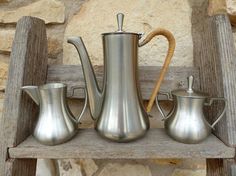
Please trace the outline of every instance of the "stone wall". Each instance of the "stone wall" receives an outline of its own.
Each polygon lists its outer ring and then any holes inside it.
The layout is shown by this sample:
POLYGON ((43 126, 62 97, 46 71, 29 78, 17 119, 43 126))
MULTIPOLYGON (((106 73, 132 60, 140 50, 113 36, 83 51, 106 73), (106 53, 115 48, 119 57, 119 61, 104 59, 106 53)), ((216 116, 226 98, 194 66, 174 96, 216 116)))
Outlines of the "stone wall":
MULTIPOLYGON (((4 96, 4 92, 7 75, 9 61, 9 57, 17 20, 22 16, 28 15, 38 17, 44 20, 47 26, 48 44, 48 52, 49 64, 80 64, 78 55, 73 47, 66 42, 67 37, 80 34, 83 38, 93 64, 96 65, 103 64, 102 55, 102 50, 101 33, 105 32, 109 32, 117 30, 116 17, 116 13, 121 12, 125 14, 124 28, 126 31, 139 32, 145 32, 145 36, 151 31, 158 27, 162 27, 171 31, 176 38, 176 50, 171 65, 180 66, 178 65, 192 66, 193 62, 192 19, 192 12, 194 8, 198 9, 207 4, 206 0, 199 0, 195 1, 191 0, 138 0, 121 0, 117 1, 111 0, 78 0, 76 1, 70 0, 0 0, 0 112, 1 114, 4 96)), ((205 166, 205 160, 197 159, 179 160, 181 159, 151 160, 80 160, 69 159, 58 161, 60 171, 62 176, 106 176, 110 175, 117 176, 153 176, 202 176, 206 175, 205 166)), ((139 59, 140 65, 161 65, 166 53, 167 47, 167 43, 164 38, 159 37, 146 46, 140 49, 139 54, 139 59)), ((45 165, 49 162, 39 160, 37 176, 46 176, 48 172, 45 165)), ((90 120, 85 122, 90 128, 93 122, 90 120)), ((77 111, 76 105, 72 102, 73 110, 77 111)), ((154 125, 161 122, 152 120, 154 125)), ((157 126, 162 126, 162 124, 157 124, 157 126)))

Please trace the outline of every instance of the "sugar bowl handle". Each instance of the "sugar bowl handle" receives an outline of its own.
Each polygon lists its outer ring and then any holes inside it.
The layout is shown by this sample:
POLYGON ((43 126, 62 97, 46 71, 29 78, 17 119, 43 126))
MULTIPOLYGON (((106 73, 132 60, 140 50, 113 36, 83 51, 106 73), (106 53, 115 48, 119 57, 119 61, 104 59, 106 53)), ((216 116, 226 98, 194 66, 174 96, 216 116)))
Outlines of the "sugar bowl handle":
POLYGON ((165 114, 162 108, 159 103, 159 100, 158 99, 159 95, 165 95, 169 101, 173 101, 173 99, 171 97, 170 93, 166 92, 159 92, 157 96, 155 101, 156 103, 156 105, 163 118, 162 119, 162 120, 166 120, 167 119, 171 116, 174 109, 174 106, 171 111, 166 115, 165 114))
POLYGON ((210 98, 209 102, 204 103, 205 106, 211 106, 214 101, 223 101, 224 103, 224 107, 222 112, 221 113, 212 125, 210 125, 212 129, 213 128, 214 130, 214 127, 221 119, 224 115, 226 111, 227 100, 224 98, 210 98))

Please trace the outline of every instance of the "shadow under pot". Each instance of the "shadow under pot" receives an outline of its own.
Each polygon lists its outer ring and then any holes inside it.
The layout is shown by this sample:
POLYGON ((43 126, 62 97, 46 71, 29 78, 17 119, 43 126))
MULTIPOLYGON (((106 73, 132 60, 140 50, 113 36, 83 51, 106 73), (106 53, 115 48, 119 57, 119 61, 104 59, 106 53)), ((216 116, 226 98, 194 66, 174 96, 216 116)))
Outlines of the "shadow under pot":
POLYGON ((179 89, 171 91, 171 93, 165 92, 159 92, 159 94, 156 98, 157 107, 163 117, 165 129, 168 135, 177 141, 184 143, 190 144, 194 144, 199 143, 210 135, 211 131, 214 127, 224 115, 226 110, 226 100, 223 98, 210 98, 208 94, 198 91, 192 89, 193 83, 193 75, 188 78, 188 89, 179 89), (209 124, 207 120, 204 115, 204 106, 211 106, 214 101, 223 101, 224 103, 223 111, 221 113, 217 118, 213 124, 209 124), (165 115, 159 103, 158 99, 159 95, 163 95, 167 96, 168 100, 173 102, 173 106, 171 110, 168 115, 165 115))

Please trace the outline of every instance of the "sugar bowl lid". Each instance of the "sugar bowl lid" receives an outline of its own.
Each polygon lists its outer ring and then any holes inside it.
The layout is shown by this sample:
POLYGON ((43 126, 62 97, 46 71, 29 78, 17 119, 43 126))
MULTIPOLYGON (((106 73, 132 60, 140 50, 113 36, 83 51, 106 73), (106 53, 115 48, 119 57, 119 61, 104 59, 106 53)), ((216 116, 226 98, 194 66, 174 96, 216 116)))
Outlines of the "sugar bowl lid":
POLYGON ((183 97, 198 98, 205 98, 209 96, 208 94, 200 91, 194 90, 193 87, 194 78, 192 75, 187 78, 188 80, 188 88, 186 89, 178 89, 171 91, 171 94, 176 96, 183 97))

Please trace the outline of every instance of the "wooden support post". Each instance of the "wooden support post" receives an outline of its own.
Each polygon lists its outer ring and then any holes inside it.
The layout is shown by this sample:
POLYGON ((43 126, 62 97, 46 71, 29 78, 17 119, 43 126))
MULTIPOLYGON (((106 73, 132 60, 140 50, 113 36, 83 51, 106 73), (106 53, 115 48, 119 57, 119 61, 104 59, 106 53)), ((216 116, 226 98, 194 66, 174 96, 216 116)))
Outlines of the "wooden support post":
POLYGON ((225 171, 226 175, 229 176, 235 176, 236 174, 236 164, 235 159, 224 159, 223 161, 223 165, 225 169, 226 167, 225 171))
POLYGON ((207 176, 235 176, 236 174, 236 164, 234 159, 207 159, 207 176))
POLYGON ((8 159, 8 148, 16 146, 32 133, 32 129, 38 113, 38 108, 28 96, 19 89, 25 85, 37 85, 42 84, 46 81, 47 63, 47 43, 45 23, 39 19, 31 17, 23 17, 18 21, 14 40, 10 60, 9 72, 4 105, 3 117, 0 120, 1 138, 0 172, 1 176, 7 175, 22 176, 31 176, 35 174, 36 166, 36 159, 8 159))
MULTIPOLYGON (((204 31, 202 37, 201 58, 199 58, 200 76, 201 88, 205 91, 216 97, 223 96, 227 99, 227 105, 226 114, 224 118, 216 125, 215 135, 219 137, 223 142, 230 146, 236 147, 235 126, 236 128, 236 103, 235 99, 236 95, 236 55, 231 26, 227 15, 217 15, 207 19, 204 25, 204 31)), ((226 161, 221 159, 217 160, 207 160, 207 171, 208 175, 216 176, 225 175, 229 172, 231 176, 231 172, 221 163, 226 161)), ((218 106, 213 107, 209 113, 210 121, 215 121, 212 117, 216 116, 217 109, 222 109, 218 106)))
MULTIPOLYGON (((204 29, 202 35, 202 40, 201 55, 195 60, 197 65, 200 67, 200 83, 202 91, 208 92, 211 96, 216 97, 225 97, 227 100, 226 116, 216 125, 216 130, 213 131, 215 135, 219 137, 223 142, 229 146, 236 147, 236 137, 235 133, 236 129, 236 98, 235 100, 236 94, 236 52, 234 44, 231 26, 227 15, 218 15, 209 18, 204 25, 204 29)), ((212 108, 209 114, 209 121, 212 122, 217 119, 214 119, 222 108, 215 106, 217 107, 212 108)))
MULTIPOLYGON (((217 124, 214 134, 220 138, 225 144, 232 147, 236 147, 236 137, 235 133, 236 129, 236 99, 233 97, 236 97, 236 53, 232 31, 228 16, 223 11, 222 14, 213 14, 213 16, 208 16, 207 12, 207 8, 209 8, 207 1, 200 6, 198 6, 193 8, 192 21, 192 31, 194 47, 194 62, 195 66, 199 67, 200 71, 200 82, 201 90, 210 94, 210 96, 219 97, 224 97, 227 99, 228 103, 226 112, 226 116, 217 124)), ((216 118, 217 113, 222 110, 218 107, 211 109, 209 116, 209 122, 213 122, 216 118)), ((219 4, 224 4, 224 0, 209 0, 209 6, 212 2, 219 10, 220 8, 219 4)))
MULTIPOLYGON (((220 138, 223 142, 229 146, 236 147, 236 137, 235 133, 236 129, 236 98, 236 55, 232 32, 231 26, 227 15, 222 14, 210 17, 204 22, 203 30, 201 38, 201 48, 200 55, 195 60, 196 65, 200 67, 200 81, 201 89, 206 92, 210 93, 211 96, 216 97, 225 97, 228 103, 227 105, 226 114, 223 118, 216 126, 216 130, 213 131, 214 134, 220 138)), ((227 173, 224 169, 223 160, 219 159, 207 159, 207 172, 209 176, 220 176, 227 173)), ((219 103, 218 106, 213 107, 209 112, 209 121, 212 122, 216 120, 215 118, 219 112, 222 108, 222 104, 219 103)))
POLYGON ((33 176, 35 175, 36 167, 36 160, 34 159, 8 159, 5 164, 5 175, 8 176, 33 176))
POLYGON ((223 159, 208 159, 206 160, 207 168, 207 176, 228 176, 226 175, 225 175, 223 163, 223 159))
MULTIPOLYGON (((193 24, 192 29, 193 33, 194 51, 194 64, 200 68, 200 82, 201 90, 210 94, 210 96, 219 97, 225 97, 228 102, 226 113, 222 120, 219 121, 213 133, 223 141, 228 146, 236 147, 236 137, 235 133, 236 129, 236 88, 236 55, 232 32, 231 26, 225 10, 225 4, 224 0, 209 0, 209 7, 207 2, 200 7, 193 10, 192 18, 193 24), (207 15, 207 9, 208 7, 208 15, 207 15), (209 15, 213 15, 210 18, 209 15)), ((217 176, 232 175, 229 169, 225 163, 229 161, 226 159, 207 159, 207 176, 217 176)), ((219 103, 208 111, 209 122, 213 122, 218 113, 222 110, 222 104, 219 103)))
POLYGON ((216 54, 215 62, 216 62, 214 72, 214 76, 216 79, 216 85, 217 92, 215 92, 215 95, 221 95, 226 98, 228 102, 227 106, 226 115, 224 119, 216 126, 215 134, 225 143, 230 146, 236 147, 236 137, 235 133, 236 129, 236 98, 235 100, 236 94, 236 49, 235 49, 233 36, 231 26, 227 15, 218 15, 213 17, 212 24, 213 36, 215 36, 214 40, 216 48, 216 54))

